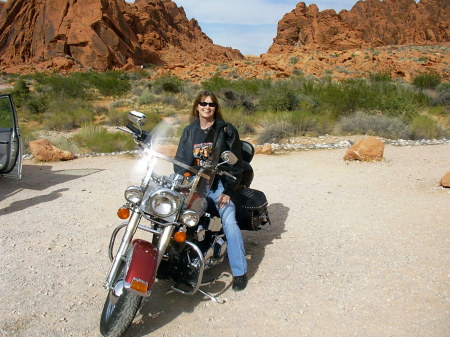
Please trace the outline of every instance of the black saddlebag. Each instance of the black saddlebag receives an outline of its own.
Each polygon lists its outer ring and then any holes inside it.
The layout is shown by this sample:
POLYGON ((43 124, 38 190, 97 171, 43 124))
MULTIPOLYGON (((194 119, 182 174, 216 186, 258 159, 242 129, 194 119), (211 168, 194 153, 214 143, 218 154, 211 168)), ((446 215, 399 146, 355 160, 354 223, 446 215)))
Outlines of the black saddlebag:
POLYGON ((241 230, 258 230, 263 225, 270 222, 267 207, 268 203, 265 194, 261 191, 249 188, 242 188, 234 194, 232 199, 236 208, 236 219, 241 230))

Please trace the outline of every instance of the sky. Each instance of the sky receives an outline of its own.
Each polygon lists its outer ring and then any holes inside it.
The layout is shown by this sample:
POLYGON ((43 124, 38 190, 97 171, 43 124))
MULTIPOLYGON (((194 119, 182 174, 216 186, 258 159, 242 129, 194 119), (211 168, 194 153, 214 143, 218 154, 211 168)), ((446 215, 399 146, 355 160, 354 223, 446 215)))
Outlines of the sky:
MULTIPOLYGON (((254 55, 258 56, 263 53, 266 53, 276 35, 278 21, 287 13, 294 10, 299 0, 172 0, 179 6, 184 8, 188 19, 194 18, 198 21, 202 31, 212 39, 214 43, 226 47, 230 47, 238 49, 245 55, 254 55)), ((350 10, 358 0, 317 0, 315 1, 303 1, 307 5, 316 4, 320 11, 327 9, 334 9, 338 12, 343 9, 350 10)))

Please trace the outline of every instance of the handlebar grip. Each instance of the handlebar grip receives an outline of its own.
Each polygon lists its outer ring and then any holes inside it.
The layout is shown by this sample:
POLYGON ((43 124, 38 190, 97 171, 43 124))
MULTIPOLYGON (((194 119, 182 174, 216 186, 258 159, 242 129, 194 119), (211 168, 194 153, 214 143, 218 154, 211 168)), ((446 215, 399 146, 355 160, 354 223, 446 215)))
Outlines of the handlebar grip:
POLYGON ((131 124, 129 123, 125 125, 127 126, 126 127, 130 130, 137 135, 140 135, 141 133, 142 132, 131 124))
POLYGON ((234 180, 238 179, 237 178, 229 173, 224 171, 222 171, 221 174, 224 175, 225 175, 233 179, 234 180))
POLYGON ((144 142, 146 139, 148 135, 148 132, 141 130, 140 130, 134 126, 130 123, 129 123, 125 125, 127 126, 126 127, 134 133, 139 141, 144 142))

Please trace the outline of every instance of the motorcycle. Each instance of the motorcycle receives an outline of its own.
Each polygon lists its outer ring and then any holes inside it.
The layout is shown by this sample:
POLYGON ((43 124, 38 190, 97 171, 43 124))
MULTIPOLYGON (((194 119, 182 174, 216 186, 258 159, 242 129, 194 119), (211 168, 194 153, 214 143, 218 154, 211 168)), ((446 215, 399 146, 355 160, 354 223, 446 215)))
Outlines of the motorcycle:
MULTIPOLYGON (((128 186, 124 194, 127 203, 118 210, 118 217, 126 221, 114 228, 110 241, 108 252, 112 263, 104 287, 108 290, 100 321, 100 330, 103 336, 121 336, 131 324, 141 304, 143 298, 150 296, 156 279, 171 282, 171 290, 184 295, 193 295, 199 292, 214 302, 220 302, 217 298, 201 289, 202 285, 211 284, 211 280, 205 284, 203 280, 204 271, 221 263, 226 256, 227 242, 217 210, 206 197, 211 183, 216 175, 226 175, 235 178, 227 172, 226 167, 237 162, 237 157, 230 151, 223 152, 220 156, 220 161, 216 163, 207 163, 199 168, 184 164, 164 153, 165 147, 176 144, 176 134, 181 125, 168 118, 150 132, 146 132, 142 128, 146 120, 146 115, 132 110, 128 116, 130 123, 119 129, 130 134, 141 149, 142 156, 138 170, 143 177, 139 185, 128 186), (183 175, 173 173, 174 164, 188 171, 183 175), (135 238, 137 232, 142 233, 150 233, 150 239, 135 238), (119 232, 123 232, 120 245, 116 248, 116 242, 119 232)), ((253 178, 253 172, 249 166, 249 162, 253 156, 253 147, 248 143, 243 142, 244 158, 246 165, 246 172, 241 190, 247 191, 247 199, 255 200, 254 190, 248 188, 253 178)), ((260 199, 260 207, 249 206, 251 210, 251 223, 247 229, 258 229, 261 224, 270 223, 266 207, 267 200, 260 199)), ((245 193, 241 193, 240 205, 245 203, 245 193)))

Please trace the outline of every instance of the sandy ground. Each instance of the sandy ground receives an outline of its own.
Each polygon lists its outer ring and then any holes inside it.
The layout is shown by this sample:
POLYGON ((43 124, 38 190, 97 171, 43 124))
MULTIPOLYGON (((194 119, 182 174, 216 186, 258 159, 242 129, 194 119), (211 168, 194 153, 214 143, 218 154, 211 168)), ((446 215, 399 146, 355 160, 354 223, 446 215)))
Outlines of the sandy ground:
MULTIPOLYGON (((272 225, 259 232, 244 232, 250 280, 246 290, 236 293, 229 288, 231 279, 226 263, 218 268, 220 279, 207 290, 219 295, 224 304, 211 303, 198 294, 190 298, 170 291, 166 283, 157 282, 153 296, 146 300, 127 336, 203 336, 207 337, 254 336, 413 336, 438 337, 449 336, 450 326, 450 253, 450 190, 438 186, 439 179, 450 169, 450 144, 429 146, 403 147, 386 146, 385 161, 376 163, 342 161, 345 150, 320 150, 270 156, 256 156, 252 164, 255 170, 254 188, 264 190, 269 200, 272 225)), ((0 264, 0 336, 99 336, 98 323, 106 292, 102 286, 110 265, 106 254, 111 230, 119 222, 114 213, 121 204, 133 159, 126 157, 79 158, 75 161, 36 165, 29 161, 25 162, 23 180, 0 179, 0 264)))

